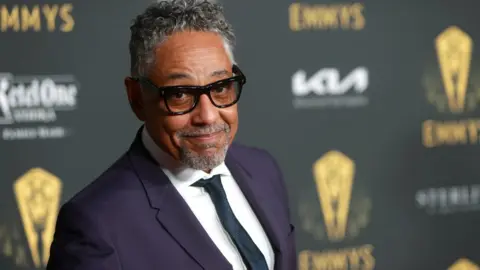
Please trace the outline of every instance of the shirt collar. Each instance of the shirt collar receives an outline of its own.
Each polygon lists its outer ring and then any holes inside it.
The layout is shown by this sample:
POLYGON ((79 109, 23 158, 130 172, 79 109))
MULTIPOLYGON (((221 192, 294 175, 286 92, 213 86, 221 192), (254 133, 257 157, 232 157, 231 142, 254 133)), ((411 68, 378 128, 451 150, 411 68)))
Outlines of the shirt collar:
POLYGON ((158 146, 152 138, 145 127, 143 127, 142 134, 142 141, 145 147, 171 181, 176 188, 183 188, 191 186, 192 184, 201 179, 207 179, 215 175, 230 176, 232 175, 223 161, 219 166, 212 169, 210 173, 209 173, 191 168, 177 161, 158 146))

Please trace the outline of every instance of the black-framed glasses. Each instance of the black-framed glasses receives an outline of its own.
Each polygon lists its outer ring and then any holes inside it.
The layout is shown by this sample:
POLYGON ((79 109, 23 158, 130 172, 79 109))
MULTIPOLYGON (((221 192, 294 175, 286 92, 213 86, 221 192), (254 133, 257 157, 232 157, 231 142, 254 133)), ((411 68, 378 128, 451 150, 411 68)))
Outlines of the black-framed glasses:
POLYGON ((233 65, 233 76, 229 78, 217 81, 204 86, 174 86, 158 87, 146 77, 132 78, 134 80, 147 85, 157 91, 163 99, 167 112, 173 115, 180 115, 188 113, 194 110, 197 105, 201 95, 206 94, 214 106, 218 108, 226 108, 232 106, 237 103, 241 95, 243 86, 246 82, 246 78, 241 71, 236 65, 233 65))

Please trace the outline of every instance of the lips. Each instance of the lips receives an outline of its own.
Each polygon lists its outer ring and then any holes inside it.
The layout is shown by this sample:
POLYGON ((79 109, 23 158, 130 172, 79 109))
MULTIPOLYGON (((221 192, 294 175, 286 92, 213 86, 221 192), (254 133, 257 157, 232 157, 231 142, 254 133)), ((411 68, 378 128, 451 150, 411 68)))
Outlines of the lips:
POLYGON ((214 132, 216 133, 205 134, 203 135, 189 136, 188 139, 191 140, 198 142, 205 143, 213 143, 218 141, 220 137, 221 133, 222 132, 214 132))

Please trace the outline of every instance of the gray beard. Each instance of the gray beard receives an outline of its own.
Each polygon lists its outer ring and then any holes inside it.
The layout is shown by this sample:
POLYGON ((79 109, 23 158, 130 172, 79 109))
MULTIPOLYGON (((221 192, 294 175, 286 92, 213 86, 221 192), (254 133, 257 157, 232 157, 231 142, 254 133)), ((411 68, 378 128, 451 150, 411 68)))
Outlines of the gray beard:
MULTIPOLYGON (((206 156, 200 154, 186 147, 182 147, 180 150, 180 161, 187 166, 194 169, 199 170, 210 170, 218 166, 224 162, 228 149, 228 139, 225 144, 217 150, 217 152, 212 155, 206 156)), ((216 147, 216 144, 205 144, 201 147, 207 148, 216 147)))
POLYGON ((218 150, 212 155, 202 155, 194 151, 186 146, 182 144, 180 148, 180 162, 189 167, 198 170, 202 170, 204 171, 213 169, 219 165, 224 162, 228 150, 230 139, 230 128, 225 122, 220 124, 215 124, 210 126, 194 129, 196 130, 187 130, 181 131, 177 134, 180 138, 184 136, 190 136, 199 134, 210 133, 221 131, 225 133, 226 139, 223 145, 218 146, 216 143, 209 143, 199 145, 197 146, 204 149, 215 148, 218 150))

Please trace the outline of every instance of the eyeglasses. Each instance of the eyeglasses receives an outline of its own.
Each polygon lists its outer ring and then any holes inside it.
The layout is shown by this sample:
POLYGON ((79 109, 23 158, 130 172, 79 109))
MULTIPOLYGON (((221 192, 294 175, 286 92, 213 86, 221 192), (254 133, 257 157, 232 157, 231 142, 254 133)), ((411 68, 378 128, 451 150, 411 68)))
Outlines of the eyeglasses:
POLYGON ((204 86, 174 86, 158 87, 147 78, 143 77, 131 79, 147 85, 157 91, 163 98, 165 106, 170 115, 180 115, 188 113, 194 110, 197 105, 201 95, 206 94, 214 106, 218 108, 226 108, 232 106, 238 102, 241 94, 243 85, 246 83, 246 78, 237 66, 233 64, 233 70, 234 76, 229 78, 217 81, 204 86))

